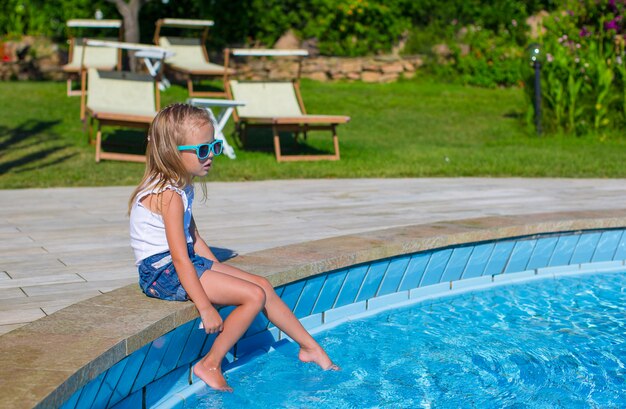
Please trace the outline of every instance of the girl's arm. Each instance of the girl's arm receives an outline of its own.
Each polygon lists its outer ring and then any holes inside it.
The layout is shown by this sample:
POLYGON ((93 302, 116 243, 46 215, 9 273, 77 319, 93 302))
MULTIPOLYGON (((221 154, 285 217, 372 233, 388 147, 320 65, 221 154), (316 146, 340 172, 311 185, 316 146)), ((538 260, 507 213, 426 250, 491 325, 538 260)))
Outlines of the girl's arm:
POLYGON ((206 332, 210 333, 222 330, 222 319, 207 296, 199 280, 195 269, 188 255, 187 246, 184 230, 184 208, 181 196, 172 190, 167 190, 161 194, 162 196, 161 200, 162 206, 161 212, 165 227, 166 236, 173 263, 181 283, 186 292, 194 303, 200 314, 206 332))
POLYGON ((193 216, 192 217, 190 227, 191 233, 194 238, 194 249, 197 254, 201 256, 211 260, 215 262, 220 262, 213 253, 210 248, 202 238, 199 233, 193 216))

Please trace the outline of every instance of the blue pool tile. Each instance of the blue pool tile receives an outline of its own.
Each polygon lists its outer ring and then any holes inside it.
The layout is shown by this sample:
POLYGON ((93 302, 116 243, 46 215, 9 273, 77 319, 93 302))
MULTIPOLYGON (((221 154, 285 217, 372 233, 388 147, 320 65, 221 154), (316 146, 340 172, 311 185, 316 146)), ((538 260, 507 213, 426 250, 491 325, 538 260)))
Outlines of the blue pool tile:
POLYGON ((410 290, 409 294, 409 298, 413 300, 414 299, 428 298, 441 296, 450 291, 450 282, 444 282, 427 286, 423 286, 410 290))
POLYGON ((204 330, 199 328, 201 321, 199 317, 191 322, 191 327, 189 336, 186 341, 176 367, 189 363, 195 360, 199 357, 203 345, 207 336, 204 330))
POLYGON ((579 265, 564 265, 560 266, 552 266, 536 269, 538 275, 547 276, 553 276, 557 274, 568 273, 574 272, 579 270, 579 265))
POLYGON ((405 302, 409 300, 409 290, 398 292, 375 297, 368 300, 367 303, 367 310, 375 310, 380 309, 400 303, 405 302))
POLYGON ((575 264, 586 263, 590 261, 592 256, 595 251, 596 247, 601 236, 601 233, 589 233, 585 234, 582 234, 577 244, 569 264, 575 264))
POLYGON ((118 402, 129 394, 132 386, 150 348, 150 344, 148 344, 134 352, 128 357, 124 358, 127 362, 124 370, 118 382, 114 393, 108 406, 110 406, 118 402))
POLYGON ((494 275, 493 279, 495 283, 500 283, 522 281, 526 281, 530 279, 534 279, 538 277, 535 270, 526 270, 524 271, 520 271, 512 272, 508 274, 494 275))
POLYGON ((339 320, 345 319, 351 316, 362 313, 366 311, 366 301, 362 301, 329 310, 324 313, 324 323, 327 324, 339 320))
POLYGON ((287 306, 293 311, 302 293, 305 283, 305 281, 297 281, 299 282, 292 283, 285 286, 281 297, 287 306))
POLYGON ((390 262, 377 293, 376 296, 380 296, 396 292, 405 273, 411 259, 411 256, 401 256, 393 259, 390 262))
POLYGON ((301 319, 300 320, 301 323, 307 331, 310 331, 322 325, 323 323, 323 317, 322 313, 316 313, 318 314, 313 314, 308 316, 301 319))
POLYGON ((341 307, 353 303, 355 300, 364 278, 368 269, 368 265, 362 265, 349 269, 349 270, 341 288, 336 302, 334 308, 341 307))
POLYGON ((600 262, 584 263, 580 265, 579 272, 587 272, 591 271, 595 272, 610 271, 625 271, 622 259, 617 261, 610 261, 600 262))
POLYGON ((310 315, 312 311, 316 301, 319 296, 326 277, 325 275, 320 275, 306 280, 301 296, 296 305, 294 313, 296 317, 301 318, 310 315))
POLYGON ((613 260, 625 260, 626 258, 626 232, 625 230, 618 245, 615 254, 613 258, 613 260))
POLYGON ((505 268, 504 273, 514 273, 518 272, 525 271, 528 264, 536 243, 536 240, 520 240, 516 242, 508 262, 505 268))
POLYGON ((120 402, 111 408, 113 409, 135 409, 142 408, 142 390, 139 390, 130 395, 126 397, 120 402))
POLYGON ((439 283, 441 279, 443 272, 452 253, 452 249, 446 249, 433 252, 427 266, 421 281, 420 286, 425 286, 439 283))
POLYGON ((371 263, 358 294, 356 300, 357 301, 363 301, 375 296, 379 288, 388 266, 389 266, 389 260, 384 260, 371 263))
POLYGON ((235 356, 237 359, 250 353, 257 350, 261 349, 267 352, 271 346, 278 340, 272 332, 266 330, 260 333, 254 335, 250 337, 244 338, 238 341, 235 348, 235 356))
POLYGON ((193 321, 187 323, 180 326, 172 331, 173 335, 161 362, 161 364, 156 373, 155 379, 159 378, 177 367, 177 363, 192 329, 193 321))
POLYGON ((81 388, 75 392, 61 407, 60 405, 60 409, 74 409, 82 391, 82 388, 81 388))
POLYGON ((623 231, 620 230, 616 231, 607 231, 603 232, 591 260, 593 262, 597 262, 612 261, 617 249, 623 234, 623 231))
POLYGON ((473 251, 473 246, 467 247, 459 247, 454 249, 445 269, 442 276, 441 281, 452 281, 460 279, 460 278, 473 251))
POLYGON ((557 243, 555 247, 553 254, 549 262, 548 266, 561 266, 570 264, 570 261, 575 248, 580 236, 577 235, 560 236, 557 243))
POLYGON ((328 274, 313 309, 312 313, 320 313, 332 308, 336 301, 340 290, 347 275, 348 269, 344 269, 339 271, 328 274))
POLYGON ((105 376, 106 372, 104 372, 96 378, 88 383, 83 387, 82 392, 76 405, 76 409, 90 408, 94 407, 93 405, 95 398, 105 376))
POLYGON ((178 393, 177 393, 168 397, 162 401, 158 402, 158 406, 154 409, 186 409, 185 405, 185 401, 183 397, 178 393))
POLYGON ((492 285, 493 280, 493 276, 477 276, 479 277, 466 278, 456 281, 452 282, 452 291, 470 291, 474 289, 481 289, 492 285))
POLYGON ((558 237, 547 237, 549 238, 538 239, 532 254, 528 263, 526 267, 528 269, 533 269, 542 268, 548 266, 548 264, 558 241, 558 237))
POLYGON ((420 253, 412 255, 403 277, 399 286, 398 291, 408 290, 418 287, 423 275, 431 255, 430 251, 425 253, 420 253))
POLYGON ((156 407, 160 400, 166 400, 169 396, 178 392, 185 388, 189 385, 189 378, 190 370, 188 365, 186 365, 173 371, 147 385, 145 389, 145 396, 146 408, 156 407))
POLYGON ((174 331, 172 331, 154 340, 151 344, 143 364, 136 378, 131 391, 136 391, 149 383, 153 380, 167 350, 169 343, 174 335, 174 331))
POLYGON ((107 371, 103 382, 94 401, 93 406, 95 408, 106 408, 111 398, 117 384, 122 375, 128 360, 124 358, 123 360, 114 365, 107 371))
POLYGON ((472 253, 462 274, 463 279, 483 276, 484 272, 495 247, 495 243, 487 243, 474 246, 472 253))
POLYGON ((505 241, 496 243, 493 251, 485 269, 484 275, 493 275, 502 273, 509 259, 514 246, 516 242, 510 241, 505 241))

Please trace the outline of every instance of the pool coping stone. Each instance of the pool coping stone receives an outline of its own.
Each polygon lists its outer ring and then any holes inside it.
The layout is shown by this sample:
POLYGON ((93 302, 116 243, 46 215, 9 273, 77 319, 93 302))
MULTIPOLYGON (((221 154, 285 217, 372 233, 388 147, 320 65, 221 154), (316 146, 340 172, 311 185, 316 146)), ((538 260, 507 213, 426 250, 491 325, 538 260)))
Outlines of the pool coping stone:
MULTIPOLYGON (((23 408, 44 408, 60 406, 77 390, 114 364, 151 341, 198 316, 192 302, 166 302, 146 297, 135 283, 127 286, 77 303, 0 336, 0 359, 3 364, 0 370, 0 407, 23 408)), ((274 248, 238 256, 227 263, 231 265, 268 278, 275 287, 318 274, 384 258, 457 245, 547 233, 577 232, 581 230, 626 228, 626 209, 602 211, 576 211, 514 216, 499 216, 407 226, 353 234, 274 248)))

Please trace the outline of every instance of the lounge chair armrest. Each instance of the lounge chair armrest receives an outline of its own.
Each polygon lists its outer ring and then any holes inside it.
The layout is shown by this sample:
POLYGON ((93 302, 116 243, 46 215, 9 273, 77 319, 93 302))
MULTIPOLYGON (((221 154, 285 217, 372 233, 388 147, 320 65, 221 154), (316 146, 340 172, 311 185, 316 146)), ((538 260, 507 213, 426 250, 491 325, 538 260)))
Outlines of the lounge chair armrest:
POLYGON ((280 117, 272 118, 272 122, 276 124, 335 124, 346 123, 350 121, 350 117, 345 116, 323 115, 305 115, 307 116, 293 117, 280 117))
POLYGON ((227 108, 231 107, 244 106, 245 102, 240 101, 219 99, 197 98, 187 98, 187 103, 194 106, 205 107, 216 107, 227 108))
POLYGON ((66 22, 67 27, 73 27, 96 28, 120 28, 122 25, 122 21, 117 19, 98 20, 92 19, 71 19, 66 22))
POLYGON ((245 49, 237 48, 231 50, 232 55, 237 56, 299 56, 304 57, 309 55, 308 51, 303 49, 245 49))

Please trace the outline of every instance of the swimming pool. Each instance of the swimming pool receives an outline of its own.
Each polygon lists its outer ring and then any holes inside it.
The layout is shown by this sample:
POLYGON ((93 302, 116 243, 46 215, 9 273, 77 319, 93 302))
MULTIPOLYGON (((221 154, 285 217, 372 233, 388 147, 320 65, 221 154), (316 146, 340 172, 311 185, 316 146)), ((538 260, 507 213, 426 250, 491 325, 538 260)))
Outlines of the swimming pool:
MULTIPOLYGON (((397 256, 386 256, 366 262, 358 262, 358 255, 341 261, 347 266, 289 281, 276 289, 307 328, 315 333, 362 315, 378 312, 425 300, 434 300, 457 293, 472 293, 495 285, 557 277, 572 273, 587 274, 602 271, 623 271, 626 258, 626 234, 623 227, 612 229, 559 231, 554 233, 532 234, 438 246, 449 239, 427 239, 426 250, 410 252, 411 243, 394 247, 397 256)), ((63 408, 101 407, 130 408, 144 407, 165 408, 182 408, 187 401, 195 402, 197 393, 207 390, 197 378, 189 385, 189 367, 208 351, 214 338, 198 330, 198 322, 196 318, 142 346, 97 376, 79 389, 63 404, 63 408)), ((289 351, 279 346, 286 343, 285 336, 260 316, 227 357, 223 367, 234 374, 243 370, 245 363, 266 356, 271 349, 289 351)), ((304 373, 319 379, 330 375, 303 369, 304 373)), ((305 249, 310 253, 317 248, 310 243, 305 249)), ((231 310, 224 308, 220 312, 225 316, 231 310)), ((489 238, 489 234, 479 233, 480 238, 489 238)), ((514 231, 533 231, 527 227, 514 231)), ((511 233, 506 227, 500 234, 511 233)), ((400 230, 401 235, 408 236, 406 230, 400 230)))
POLYGON ((184 408, 339 408, 398 407, 405 408, 458 407, 501 408, 523 403, 526 408, 560 407, 564 408, 585 407, 618 408, 626 401, 626 272, 586 276, 568 276, 432 300, 347 322, 318 334, 318 339, 342 367, 342 371, 323 373, 313 367, 294 360, 298 350, 293 343, 285 344, 228 374, 229 383, 236 389, 234 394, 222 394, 203 389, 186 402, 184 408))

